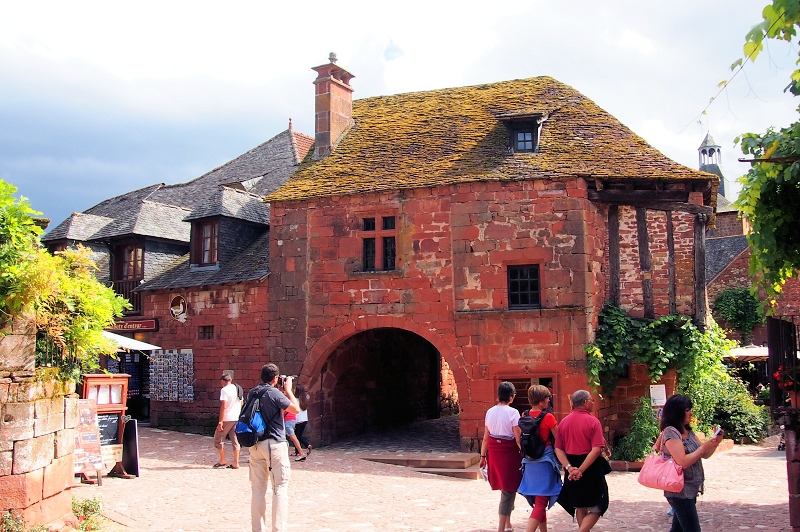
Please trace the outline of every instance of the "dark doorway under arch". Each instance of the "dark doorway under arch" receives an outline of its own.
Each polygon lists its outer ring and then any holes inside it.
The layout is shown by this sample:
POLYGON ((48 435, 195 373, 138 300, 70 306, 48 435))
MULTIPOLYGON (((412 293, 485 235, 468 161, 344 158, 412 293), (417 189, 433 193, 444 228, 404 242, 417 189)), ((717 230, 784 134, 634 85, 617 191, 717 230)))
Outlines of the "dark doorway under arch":
POLYGON ((391 328, 378 328, 359 333, 345 340, 333 350, 321 372, 323 410, 321 435, 323 444, 333 443, 341 439, 372 431, 377 431, 418 421, 438 418, 443 414, 457 413, 457 394, 450 370, 435 347, 422 337, 406 330, 391 328))

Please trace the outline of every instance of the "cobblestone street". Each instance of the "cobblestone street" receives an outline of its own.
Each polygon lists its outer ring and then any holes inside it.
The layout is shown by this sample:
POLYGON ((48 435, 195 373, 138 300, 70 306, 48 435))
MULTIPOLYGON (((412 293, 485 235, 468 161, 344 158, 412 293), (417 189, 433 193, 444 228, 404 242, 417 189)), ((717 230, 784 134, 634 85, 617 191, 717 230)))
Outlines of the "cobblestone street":
MULTIPOLYGON (((492 492, 485 481, 465 480, 418 473, 404 467, 385 465, 358 459, 364 451, 457 451, 457 423, 453 420, 443 420, 418 428, 362 438, 314 450, 306 462, 293 464, 290 488, 290 529, 301 531, 360 531, 389 530, 468 532, 495 531, 499 492, 492 492), (435 437, 420 444, 416 431, 429 432, 434 427, 435 437)), ((130 531, 248 531, 250 494, 246 450, 241 469, 211 469, 217 457, 210 437, 144 428, 140 428, 141 477, 131 480, 104 478, 102 487, 81 485, 72 490, 77 497, 101 496, 109 516, 128 525, 130 531)), ((706 493, 697 505, 704 531, 739 530, 788 531, 786 467, 783 452, 752 446, 739 446, 704 462, 708 481, 706 493)), ((660 492, 639 486, 634 473, 613 473, 608 476, 611 506, 594 530, 669 530, 670 519, 666 514, 668 506, 660 492)), ((557 505, 547 514, 551 531, 578 530, 567 514, 557 505)), ((529 510, 527 503, 519 496, 512 518, 516 532, 524 530, 529 510)))

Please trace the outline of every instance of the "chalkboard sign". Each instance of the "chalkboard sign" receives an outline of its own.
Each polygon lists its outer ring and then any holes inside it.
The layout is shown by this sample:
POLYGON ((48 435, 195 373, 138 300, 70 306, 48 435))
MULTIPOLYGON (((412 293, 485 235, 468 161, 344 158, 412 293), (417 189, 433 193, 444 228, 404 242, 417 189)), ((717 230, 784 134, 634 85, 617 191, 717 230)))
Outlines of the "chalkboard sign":
POLYGON ((100 436, 100 444, 105 445, 122 443, 118 441, 119 435, 119 425, 120 415, 116 413, 108 413, 104 414, 98 414, 97 417, 100 436))
POLYGON ((76 429, 74 459, 74 472, 94 476, 103 466, 97 421, 96 404, 93 399, 80 399, 78 403, 80 422, 76 429))

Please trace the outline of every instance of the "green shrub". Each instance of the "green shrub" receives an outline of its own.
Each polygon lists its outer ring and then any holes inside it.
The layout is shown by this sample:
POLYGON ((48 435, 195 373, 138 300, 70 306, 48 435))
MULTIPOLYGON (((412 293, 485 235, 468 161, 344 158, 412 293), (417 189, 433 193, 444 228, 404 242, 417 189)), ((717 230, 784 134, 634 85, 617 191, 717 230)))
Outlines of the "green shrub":
POLYGON ((632 418, 632 427, 629 433, 619 441, 613 450, 612 455, 612 459, 616 460, 635 461, 641 461, 651 452, 653 444, 658 436, 660 431, 658 422, 655 417, 648 398, 642 397, 639 405, 632 418))
POLYGON ((39 525, 29 529, 21 515, 14 515, 7 511, 4 514, 0 515, 0 532, 48 532, 49 530, 46 526, 39 525))
POLYGON ((78 521, 79 529, 85 531, 98 530, 102 521, 102 504, 99 498, 94 497, 90 499, 80 499, 73 497, 72 502, 72 510, 78 521))
POLYGON ((732 378, 726 382, 720 383, 718 399, 714 407, 713 423, 722 427, 728 437, 738 441, 745 437, 755 442, 759 441, 767 435, 771 420, 768 410, 764 407, 755 405, 745 385, 737 379, 732 378))

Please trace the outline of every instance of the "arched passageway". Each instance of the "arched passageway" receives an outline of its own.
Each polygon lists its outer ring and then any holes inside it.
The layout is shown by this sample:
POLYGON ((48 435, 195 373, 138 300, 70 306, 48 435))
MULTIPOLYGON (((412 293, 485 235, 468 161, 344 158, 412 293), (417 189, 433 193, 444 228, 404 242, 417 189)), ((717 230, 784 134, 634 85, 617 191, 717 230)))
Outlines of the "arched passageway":
POLYGON ((393 328, 378 328, 358 333, 344 340, 332 350, 321 370, 322 427, 320 436, 324 445, 367 432, 377 431, 407 424, 411 422, 437 418, 458 412, 458 396, 452 372, 435 347, 425 339, 409 331, 393 328))

